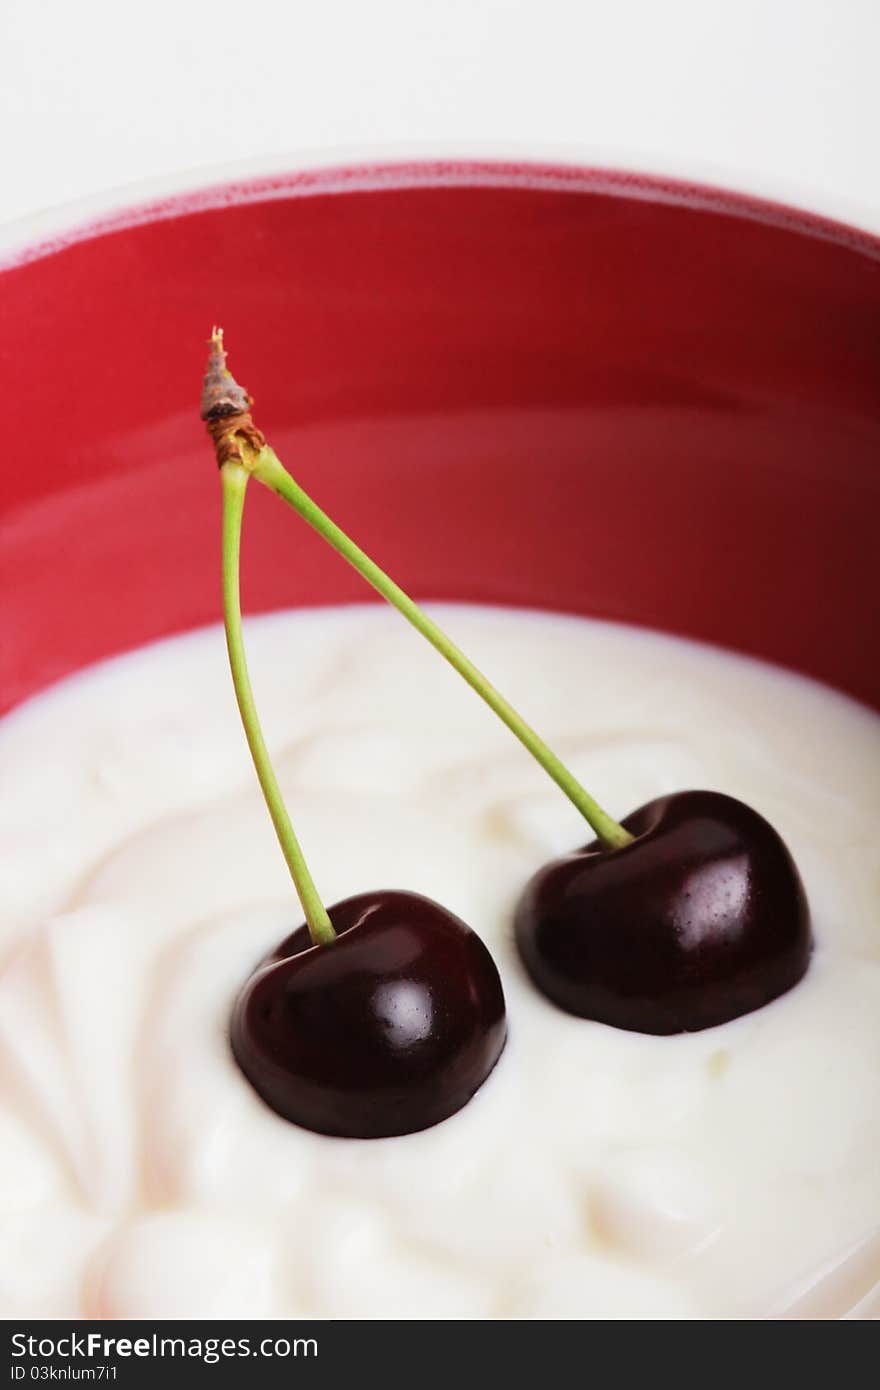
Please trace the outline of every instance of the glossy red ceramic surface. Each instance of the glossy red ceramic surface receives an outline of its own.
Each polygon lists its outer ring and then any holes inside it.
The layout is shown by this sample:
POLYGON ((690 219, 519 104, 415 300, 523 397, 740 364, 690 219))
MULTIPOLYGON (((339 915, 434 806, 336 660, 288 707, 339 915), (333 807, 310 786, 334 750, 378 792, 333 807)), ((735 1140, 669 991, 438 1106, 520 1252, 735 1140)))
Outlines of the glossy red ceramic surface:
MULTIPOLYGON (((312 174, 308 189, 280 179, 216 193, 204 206, 186 199, 84 234, 61 249, 34 251, 0 276, 0 350, 5 422, 0 579, 3 607, 0 702, 4 708, 89 661, 219 616, 219 486, 197 408, 207 338, 214 322, 225 326, 232 369, 258 396, 258 417, 292 472, 400 581, 421 596, 535 605, 653 625, 775 659, 880 704, 875 632, 877 523, 880 488, 880 244, 846 229, 708 191, 586 171, 423 166, 373 187, 312 174)), ((249 610, 370 598, 360 580, 284 509, 257 488, 245 518, 244 599, 249 610)))

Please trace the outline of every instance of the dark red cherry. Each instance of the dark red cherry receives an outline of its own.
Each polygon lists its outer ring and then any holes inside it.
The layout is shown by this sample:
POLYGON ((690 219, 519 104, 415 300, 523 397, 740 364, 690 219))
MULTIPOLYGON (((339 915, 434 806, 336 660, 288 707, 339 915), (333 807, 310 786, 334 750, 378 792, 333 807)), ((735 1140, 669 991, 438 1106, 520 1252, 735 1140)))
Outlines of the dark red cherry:
POLYGON ((305 925, 293 933, 257 969, 239 994, 232 1017, 231 1040, 236 1061, 257 1092, 280 1115, 303 1127, 328 1135, 367 1138, 401 1135, 425 1129, 452 1115, 468 1102, 493 1069, 506 1040, 505 1002, 497 968, 484 943, 466 924, 432 900, 406 892, 378 891, 346 899, 328 910, 338 938, 330 945, 312 946, 305 925))
POLYGON ((635 1032, 666 1034, 705 1029, 753 1011, 790 989, 806 973, 812 946, 809 909, 795 862, 778 833, 757 812, 734 798, 713 792, 687 791, 655 799, 621 822, 636 840, 621 849, 607 851, 597 843, 542 868, 528 884, 516 911, 515 932, 520 955, 533 981, 546 996, 567 1012, 635 1032))

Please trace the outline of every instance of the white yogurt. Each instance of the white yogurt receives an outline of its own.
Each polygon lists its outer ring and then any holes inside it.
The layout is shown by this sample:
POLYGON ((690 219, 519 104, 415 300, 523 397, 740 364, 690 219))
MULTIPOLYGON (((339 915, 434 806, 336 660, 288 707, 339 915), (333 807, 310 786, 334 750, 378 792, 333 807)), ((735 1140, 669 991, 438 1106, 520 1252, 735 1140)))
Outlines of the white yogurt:
POLYGON ((498 1066, 473 1101, 454 1117, 424 1133, 380 1141, 329 1140, 290 1126, 263 1105, 231 1060, 226 1031, 232 998, 256 961, 301 919, 243 744, 219 628, 164 642, 89 671, 24 705, 0 726, 0 1312, 7 1317, 319 1316, 324 1317, 676 1318, 876 1316, 880 1249, 880 1105, 880 929, 877 922, 880 719, 818 684, 718 651, 623 627, 539 614, 450 606, 435 614, 615 816, 656 795, 698 785, 743 798, 776 824, 798 860, 812 904, 818 948, 806 980, 766 1009, 705 1033, 663 1039, 621 1032, 560 1013, 525 978, 511 941, 511 908, 528 877, 544 860, 592 838, 576 812, 470 690, 393 614, 377 606, 283 614, 249 622, 246 635, 258 703, 289 806, 325 901, 380 886, 419 890, 461 915, 487 941, 504 979, 511 1036, 498 1066))

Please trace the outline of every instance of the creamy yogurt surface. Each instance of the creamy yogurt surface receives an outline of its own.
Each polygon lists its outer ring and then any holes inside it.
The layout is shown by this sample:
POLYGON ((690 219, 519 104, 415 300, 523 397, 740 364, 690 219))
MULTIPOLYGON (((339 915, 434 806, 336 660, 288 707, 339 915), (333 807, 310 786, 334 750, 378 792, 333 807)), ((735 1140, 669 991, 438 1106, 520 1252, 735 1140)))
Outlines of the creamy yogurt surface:
POLYGON ((326 903, 372 888, 407 888, 436 898, 480 933, 499 964, 508 1004, 509 1043, 490 1078, 464 1110, 432 1129, 398 1139, 358 1141, 320 1137, 281 1120, 259 1100, 231 1058, 227 1029, 232 1000, 256 962, 302 919, 245 749, 219 627, 166 641, 84 672, 24 705, 0 723, 0 1308, 7 1317, 672 1318, 781 1317, 866 1318, 880 1316, 880 984, 879 718, 823 686, 740 657, 636 629, 554 615, 449 605, 431 611, 615 817, 660 794, 697 786, 743 798, 775 824, 796 857, 812 905, 817 948, 805 981, 763 1010, 705 1032, 662 1039, 619 1031, 560 1013, 526 979, 512 942, 512 907, 529 876, 544 862, 593 838, 575 810, 486 708, 396 615, 375 605, 283 613, 248 621, 245 632, 257 702, 291 815, 326 903))

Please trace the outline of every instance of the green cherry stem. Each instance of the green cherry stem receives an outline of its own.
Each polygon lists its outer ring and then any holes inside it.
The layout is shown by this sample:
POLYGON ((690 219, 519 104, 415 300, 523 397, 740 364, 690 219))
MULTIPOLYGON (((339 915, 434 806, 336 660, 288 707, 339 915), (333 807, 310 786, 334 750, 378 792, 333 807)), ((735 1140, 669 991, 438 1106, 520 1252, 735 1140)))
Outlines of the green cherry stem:
POLYGON ((312 942, 316 945, 327 945, 335 939, 336 934, 312 878, 286 809, 265 742, 257 713, 244 650, 240 597, 240 539, 245 497, 249 474, 241 463, 231 460, 220 467, 223 501, 222 540, 222 575, 224 624, 233 685, 248 745, 263 795, 303 910, 312 942))
POLYGON ((611 851, 632 843, 633 836, 603 810, 534 730, 443 631, 360 547, 328 517, 291 476, 270 447, 264 445, 250 454, 247 465, 254 476, 286 502, 435 648, 497 715, 539 763, 585 818, 603 845, 611 851))

